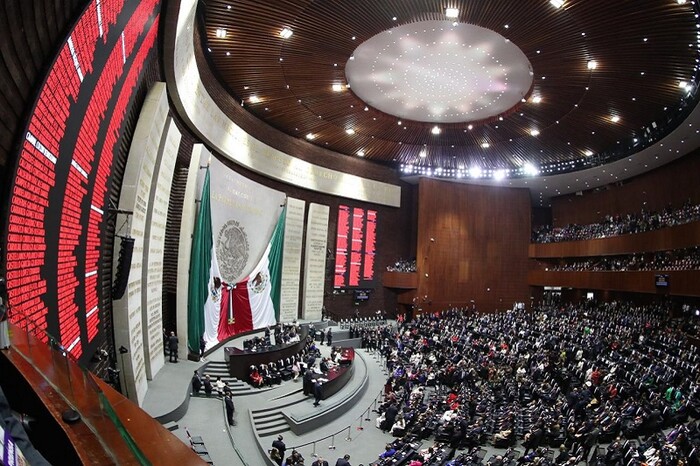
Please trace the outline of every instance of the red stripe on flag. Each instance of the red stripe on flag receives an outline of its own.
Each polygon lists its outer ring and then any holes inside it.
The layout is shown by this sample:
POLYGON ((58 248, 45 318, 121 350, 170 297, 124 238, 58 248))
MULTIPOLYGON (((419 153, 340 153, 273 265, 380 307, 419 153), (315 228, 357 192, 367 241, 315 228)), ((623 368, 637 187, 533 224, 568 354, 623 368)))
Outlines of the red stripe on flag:
POLYGON ((232 290, 233 294, 233 305, 235 321, 235 332, 236 334, 253 330, 253 322, 251 306, 248 293, 248 281, 246 280, 237 284, 236 288, 232 290))

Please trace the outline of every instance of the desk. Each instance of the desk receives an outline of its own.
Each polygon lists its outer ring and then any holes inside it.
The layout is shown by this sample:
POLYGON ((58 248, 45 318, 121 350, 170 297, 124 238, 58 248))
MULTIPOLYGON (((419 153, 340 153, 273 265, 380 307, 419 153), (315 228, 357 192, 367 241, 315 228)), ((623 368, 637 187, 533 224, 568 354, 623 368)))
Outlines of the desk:
POLYGON ((293 343, 277 345, 272 345, 262 350, 254 351, 241 349, 233 347, 225 347, 224 352, 225 360, 228 364, 230 375, 244 381, 248 381, 249 373, 249 369, 251 365, 259 366, 261 364, 267 364, 293 356, 302 351, 306 344, 306 339, 309 331, 307 325, 302 325, 300 333, 300 341, 293 343))
POLYGON ((342 365, 334 366, 329 372, 320 374, 314 374, 314 379, 322 378, 327 380, 321 384, 322 399, 326 399, 339 391, 351 378, 354 371, 354 366, 349 363, 346 365, 342 365))
POLYGON ((339 365, 350 365, 354 361, 355 355, 354 348, 350 347, 341 348, 340 354, 340 358, 339 365))

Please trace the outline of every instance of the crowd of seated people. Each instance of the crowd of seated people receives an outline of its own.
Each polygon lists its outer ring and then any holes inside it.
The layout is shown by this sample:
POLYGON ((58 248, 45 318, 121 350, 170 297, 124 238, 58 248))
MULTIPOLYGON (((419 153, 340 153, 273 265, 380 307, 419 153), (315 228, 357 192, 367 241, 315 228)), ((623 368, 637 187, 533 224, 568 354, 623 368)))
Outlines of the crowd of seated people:
MULTIPOLYGON (((526 448, 520 462, 532 462, 542 454, 542 448, 560 448, 559 456, 546 459, 552 464, 570 464, 595 457, 597 444, 637 438, 656 434, 664 428, 682 429, 691 414, 695 418, 700 408, 699 350, 688 343, 679 323, 668 318, 667 310, 659 306, 635 306, 617 302, 598 305, 591 301, 583 304, 540 308, 532 312, 519 309, 487 315, 454 311, 425 315, 400 325, 395 331, 388 327, 380 330, 377 339, 390 373, 385 388, 385 401, 378 409, 380 419, 378 427, 395 435, 412 435, 470 451, 487 443, 504 448, 513 447, 519 439, 526 448)), ((688 442, 675 452, 687 459, 697 442, 688 442)), ((692 421, 686 428, 698 432, 692 421)), ((609 461, 609 465, 626 464, 609 461)))
POLYGON ((690 248, 641 254, 641 253, 626 255, 599 257, 545 266, 547 270, 552 271, 666 271, 695 270, 700 269, 700 247, 695 246, 690 248))
POLYGON ((398 272, 409 273, 416 272, 416 259, 411 260, 399 259, 393 264, 387 266, 386 270, 390 272, 398 272))
MULTIPOLYGON (((293 323, 279 324, 274 327, 274 344, 276 345, 296 343, 300 341, 300 329, 296 322, 293 323)), ((243 349, 254 352, 263 351, 273 345, 273 343, 271 338, 272 332, 269 327, 265 329, 263 337, 258 335, 243 341, 243 349)))
POLYGON ((294 323, 278 324, 274 330, 275 344, 288 344, 295 343, 300 341, 300 329, 296 322, 292 322, 294 323))
POLYGON ((284 380, 292 380, 296 381, 304 371, 308 365, 310 358, 314 359, 318 357, 320 353, 311 336, 307 336, 306 344, 298 353, 292 356, 265 364, 251 365, 248 372, 248 382, 255 387, 273 386, 279 384, 284 380))
POLYGON ((548 225, 537 228, 533 231, 532 242, 537 243, 546 243, 572 241, 586 240, 638 233, 655 230, 662 228, 680 225, 700 220, 700 204, 693 204, 688 200, 680 209, 674 209, 669 204, 662 212, 650 211, 643 209, 638 213, 631 213, 624 215, 608 215, 600 222, 586 225, 570 224, 563 227, 553 228, 548 225))

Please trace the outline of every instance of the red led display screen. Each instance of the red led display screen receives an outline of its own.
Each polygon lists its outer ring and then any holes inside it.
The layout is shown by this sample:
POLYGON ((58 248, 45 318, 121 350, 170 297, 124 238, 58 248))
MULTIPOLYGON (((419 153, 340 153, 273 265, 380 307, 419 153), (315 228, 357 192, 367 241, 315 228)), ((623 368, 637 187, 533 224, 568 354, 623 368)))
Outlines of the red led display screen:
POLYGON ((144 62, 156 47, 160 0, 93 0, 86 8, 60 50, 41 87, 25 132, 10 194, 7 245, 7 288, 12 320, 21 327, 36 331, 41 337, 46 332, 58 338, 61 345, 77 358, 90 353, 102 330, 101 303, 110 298, 101 294, 100 277, 102 268, 112 266, 101 261, 102 239, 111 180, 110 175, 125 116, 142 74, 144 62))
POLYGON ((338 211, 338 223, 337 227, 334 284, 334 288, 352 288, 372 286, 375 278, 374 269, 374 264, 376 241, 377 211, 341 205, 338 211))

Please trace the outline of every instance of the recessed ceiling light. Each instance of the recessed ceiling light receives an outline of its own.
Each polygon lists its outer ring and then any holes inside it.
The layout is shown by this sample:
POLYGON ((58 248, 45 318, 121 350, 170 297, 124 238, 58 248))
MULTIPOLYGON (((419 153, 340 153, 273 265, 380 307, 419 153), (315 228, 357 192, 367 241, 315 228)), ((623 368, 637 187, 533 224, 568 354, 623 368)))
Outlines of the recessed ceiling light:
POLYGON ((620 117, 618 115, 614 115, 611 117, 611 121, 614 123, 616 123, 620 121, 620 117))
POLYGON ((363 150, 359 150, 357 153, 357 154, 359 157, 363 157, 365 156, 365 152, 363 150))
POLYGON ((542 99, 541 96, 537 95, 531 98, 531 102, 536 103, 536 104, 540 103, 542 99))
POLYGON ((353 135, 355 134, 355 130, 351 128, 348 128, 344 131, 349 135, 353 135))
POLYGON ((677 3, 680 4, 685 4, 686 2, 686 0, 677 0, 677 3))
POLYGON ((540 134, 539 130, 535 129, 532 129, 530 132, 531 135, 534 136, 538 136, 540 134))
POLYGON ((336 83, 332 85, 332 90, 336 92, 340 92, 344 89, 343 88, 342 84, 336 83))
POLYGON ((225 38, 227 34, 227 30, 224 28, 217 28, 215 33, 217 38, 225 38))
POLYGON ((402 121, 400 119, 397 123, 397 125, 401 126, 402 125, 402 121))
POLYGON ((528 162, 523 167, 523 171, 526 175, 531 176, 535 176, 539 174, 539 170, 532 164, 528 162))
POLYGON ((472 130, 473 129, 473 125, 471 124, 470 123, 467 127, 468 130, 472 130))
POLYGON ((584 155, 589 156, 589 157, 593 155, 593 152, 590 150, 586 150, 584 153, 584 155))
POLYGON ((231 10, 230 9, 232 8, 231 5, 227 5, 227 9, 231 10))
POLYGON ((490 146, 491 145, 487 142, 483 142, 481 145, 482 148, 489 148, 490 146))
POLYGON ((230 51, 227 51, 226 54, 226 56, 230 56, 231 55, 230 51))
POLYGON ((364 111, 368 111, 369 109, 366 105, 364 108, 364 111))
POLYGON ((260 98, 255 95, 253 95, 249 97, 249 102, 255 104, 260 102, 260 98))
POLYGON ((457 18, 459 15, 459 10, 455 8, 446 8, 445 10, 445 14, 447 18, 457 18))
POLYGON ((591 70, 593 70, 597 68, 597 62, 594 60, 589 60, 587 64, 587 68, 591 70))
POLYGON ((564 4, 564 0, 550 0, 550 2, 553 6, 557 8, 561 8, 563 5, 564 4))
POLYGON ((439 135, 441 133, 441 129, 437 126, 435 126, 431 129, 431 133, 434 135, 439 135))
POLYGON ((291 29, 284 27, 280 32, 280 37, 287 39, 293 35, 293 31, 291 29))
POLYGON ((315 139, 316 136, 312 133, 308 133, 306 136, 306 139, 311 140, 315 139))

